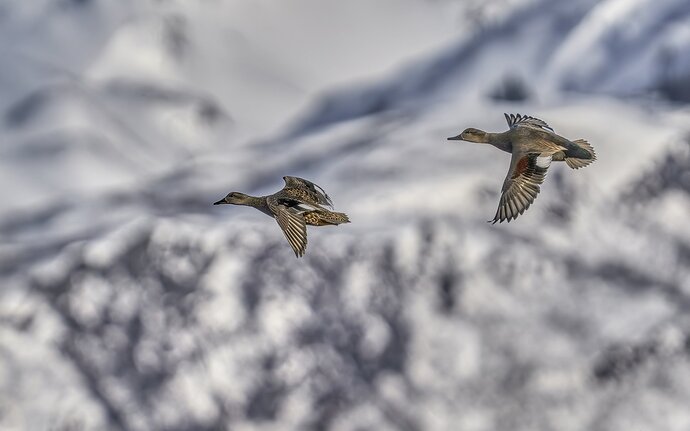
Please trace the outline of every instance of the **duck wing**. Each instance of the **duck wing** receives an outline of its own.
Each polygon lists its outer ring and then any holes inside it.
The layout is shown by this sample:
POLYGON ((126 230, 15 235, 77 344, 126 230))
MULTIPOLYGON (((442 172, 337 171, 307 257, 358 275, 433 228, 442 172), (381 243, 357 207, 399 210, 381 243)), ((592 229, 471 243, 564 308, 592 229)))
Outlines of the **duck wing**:
POLYGON ((509 171, 504 182, 498 208, 494 219, 489 221, 494 223, 506 221, 509 222, 514 219, 527 210, 536 198, 540 190, 540 186, 544 180, 549 166, 552 160, 552 156, 540 156, 539 153, 527 153, 515 152, 512 157, 509 171))
POLYGON ((545 130, 554 133, 554 130, 544 121, 540 119, 534 117, 517 114, 509 114, 503 113, 506 119, 510 128, 523 127, 535 128, 539 130, 545 130))
POLYGON ((300 257, 304 255, 307 245, 307 237, 306 224, 301 212, 296 206, 299 202, 288 199, 269 197, 267 200, 269 207, 274 214, 277 222, 284 234, 288 242, 295 253, 296 257, 300 257))
POLYGON ((284 176, 283 178, 287 187, 301 188, 307 190, 312 195, 313 199, 317 204, 322 205, 326 205, 333 208, 333 204, 331 199, 326 193, 324 189, 312 182, 298 177, 288 176, 284 176))

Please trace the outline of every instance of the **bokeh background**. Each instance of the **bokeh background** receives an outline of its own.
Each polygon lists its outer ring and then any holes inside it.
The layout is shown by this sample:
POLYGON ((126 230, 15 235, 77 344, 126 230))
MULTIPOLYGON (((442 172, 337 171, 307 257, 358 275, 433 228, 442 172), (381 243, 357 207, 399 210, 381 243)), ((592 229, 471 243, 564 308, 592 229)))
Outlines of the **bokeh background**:
POLYGON ((690 3, 686 0, 3 0, 0 9, 0 430, 325 430, 350 431, 689 430, 690 417, 690 3), (506 130, 503 112, 528 114, 544 119, 564 137, 589 139, 599 160, 581 171, 554 164, 534 206, 514 223, 490 226, 510 157, 490 147, 444 140, 469 126, 494 131, 506 130), (210 205, 231 190, 265 195, 281 188, 283 174, 304 177, 322 185, 353 223, 333 228, 310 229, 307 256, 297 260, 274 222, 250 208, 210 205))

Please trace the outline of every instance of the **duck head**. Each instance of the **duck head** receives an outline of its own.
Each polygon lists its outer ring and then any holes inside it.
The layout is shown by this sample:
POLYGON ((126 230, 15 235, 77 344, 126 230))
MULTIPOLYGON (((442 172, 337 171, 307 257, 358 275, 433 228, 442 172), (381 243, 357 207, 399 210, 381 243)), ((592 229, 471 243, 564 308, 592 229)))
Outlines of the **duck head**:
POLYGON ((487 132, 474 128, 467 128, 460 134, 456 136, 447 138, 449 140, 460 140, 477 143, 488 143, 488 136, 487 132))
POLYGON ((250 196, 239 192, 230 192, 222 199, 214 203, 214 205, 226 204, 243 205, 247 205, 250 199, 250 196))

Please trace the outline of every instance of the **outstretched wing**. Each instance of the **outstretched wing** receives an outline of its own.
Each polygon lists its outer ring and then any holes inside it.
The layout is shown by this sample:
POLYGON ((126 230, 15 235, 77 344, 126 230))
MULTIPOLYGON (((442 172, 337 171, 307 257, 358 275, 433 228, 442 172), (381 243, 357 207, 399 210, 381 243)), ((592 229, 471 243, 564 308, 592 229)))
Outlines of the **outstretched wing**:
POLYGON ((297 209, 289 205, 289 202, 285 202, 279 199, 268 199, 268 205, 275 215, 276 220, 297 257, 303 256, 306 250, 307 244, 307 237, 306 224, 304 219, 297 209))
POLYGON ((510 128, 521 127, 526 127, 535 128, 541 130, 545 130, 551 132, 555 131, 544 121, 540 119, 529 116, 524 116, 520 114, 504 114, 510 128))
POLYGON ((314 197, 316 201, 319 205, 326 205, 333 208, 333 204, 331 199, 326 193, 323 188, 310 181, 297 177, 287 176, 283 176, 286 186, 291 187, 302 188, 308 190, 314 197))
POLYGON ((495 218, 489 222, 497 223, 505 221, 509 222, 514 219, 527 210, 536 198, 540 190, 540 185, 544 180, 552 159, 552 156, 541 156, 537 153, 519 153, 513 153, 510 168, 502 188, 502 192, 495 218))

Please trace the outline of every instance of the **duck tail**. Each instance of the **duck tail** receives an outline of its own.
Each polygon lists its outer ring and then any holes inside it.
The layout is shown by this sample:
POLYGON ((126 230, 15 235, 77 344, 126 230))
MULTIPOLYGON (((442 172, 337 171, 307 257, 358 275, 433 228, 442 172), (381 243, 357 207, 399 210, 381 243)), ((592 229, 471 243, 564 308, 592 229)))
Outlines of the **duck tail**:
POLYGON ((321 218, 325 223, 336 225, 346 223, 350 223, 349 217, 345 213, 335 212, 329 212, 322 214, 321 218))
POLYGON ((565 162, 571 169, 578 169, 587 166, 596 160, 596 154, 593 147, 584 139, 579 139, 572 142, 577 145, 577 147, 566 152, 565 162))
POLYGON ((349 217, 344 213, 335 212, 329 211, 313 211, 305 214, 303 216, 307 224, 317 226, 333 225, 337 225, 350 222, 349 217))

